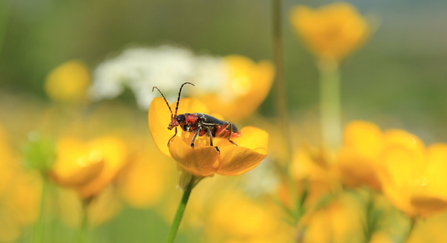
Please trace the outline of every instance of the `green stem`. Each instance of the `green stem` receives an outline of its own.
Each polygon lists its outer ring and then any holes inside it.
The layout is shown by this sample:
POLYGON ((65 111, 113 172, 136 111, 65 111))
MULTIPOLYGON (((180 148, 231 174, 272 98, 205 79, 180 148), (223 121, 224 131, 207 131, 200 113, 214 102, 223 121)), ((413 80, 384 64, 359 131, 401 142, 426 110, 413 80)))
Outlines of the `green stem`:
POLYGON ((44 229, 45 231, 44 217, 46 214, 45 212, 48 186, 48 182, 44 179, 42 181, 42 189, 40 206, 39 211, 39 216, 36 222, 33 227, 33 240, 31 240, 35 243, 40 243, 44 242, 44 229))
POLYGON ((285 144, 287 155, 286 161, 289 161, 292 156, 292 151, 291 138, 289 130, 289 122, 287 110, 286 99, 285 85, 284 74, 283 51, 282 22, 282 9, 281 0, 272 0, 272 4, 273 42, 273 47, 274 61, 276 69, 276 79, 275 86, 276 94, 275 101, 279 119, 280 123, 280 128, 286 144, 285 144))
POLYGON ((322 133, 323 144, 329 148, 336 149, 340 146, 342 133, 341 122, 340 86, 340 77, 337 63, 333 62, 323 62, 319 64, 320 78, 320 114, 322 133))
POLYGON ((183 217, 184 212, 194 185, 193 184, 192 182, 185 187, 183 195, 179 205, 172 224, 169 231, 168 236, 166 243, 173 243, 175 239, 178 229, 183 217))
POLYGON ((78 243, 87 243, 89 222, 88 211, 88 205, 89 205, 91 200, 89 199, 85 200, 83 200, 82 211, 82 219, 80 227, 78 234, 78 243))
POLYGON ((365 216, 366 220, 365 224, 365 241, 366 243, 370 242, 376 230, 378 218, 377 220, 377 213, 375 210, 375 201, 374 192, 368 189, 367 190, 367 195, 365 207, 365 216))

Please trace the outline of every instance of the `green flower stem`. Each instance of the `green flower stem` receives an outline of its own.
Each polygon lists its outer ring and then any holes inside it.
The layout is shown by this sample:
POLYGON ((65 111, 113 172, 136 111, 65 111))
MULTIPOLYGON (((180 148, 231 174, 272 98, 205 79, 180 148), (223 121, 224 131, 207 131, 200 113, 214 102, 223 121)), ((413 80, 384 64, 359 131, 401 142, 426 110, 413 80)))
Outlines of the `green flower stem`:
POLYGON ((332 149, 336 149, 340 146, 342 133, 341 122, 340 86, 340 76, 337 63, 333 62, 322 62, 319 64, 320 78, 320 114, 323 144, 325 146, 332 149))
POLYGON ((48 185, 48 183, 44 178, 42 181, 42 188, 40 205, 39 210, 39 216, 36 222, 33 227, 32 241, 35 243, 40 243, 44 242, 44 230, 45 232, 44 216, 46 215, 45 211, 46 205, 48 185))
POLYGON ((90 204, 91 200, 92 199, 87 199, 82 202, 83 203, 82 208, 82 219, 80 227, 78 232, 77 241, 79 243, 85 243, 87 242, 88 234, 89 221, 88 212, 88 205, 90 204))
POLYGON ((273 40, 273 50, 274 60, 276 71, 276 77, 275 86, 276 94, 275 101, 279 119, 281 132, 285 140, 285 144, 287 155, 287 161, 290 161, 292 154, 291 136, 289 130, 289 120, 287 111, 285 85, 284 74, 283 51, 282 22, 282 9, 281 0, 272 0, 272 4, 273 40))
POLYGON ((183 215, 191 193, 194 186, 193 183, 190 183, 185 187, 182 198, 178 207, 172 224, 169 231, 168 236, 166 243, 173 243, 175 239, 178 229, 183 217, 183 215))

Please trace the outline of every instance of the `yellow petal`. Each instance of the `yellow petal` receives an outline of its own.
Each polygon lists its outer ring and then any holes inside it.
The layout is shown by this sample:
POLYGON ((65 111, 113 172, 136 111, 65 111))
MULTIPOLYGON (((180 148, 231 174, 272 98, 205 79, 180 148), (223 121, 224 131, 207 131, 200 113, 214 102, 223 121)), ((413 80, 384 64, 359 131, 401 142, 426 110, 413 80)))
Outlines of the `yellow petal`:
POLYGON ((169 140, 173 135, 173 131, 169 131, 167 128, 170 121, 171 115, 167 106, 163 99, 158 97, 153 99, 149 108, 148 117, 149 128, 154 142, 159 150, 165 155, 171 157, 168 149, 167 144, 169 140))
POLYGON ((79 193, 84 197, 89 197, 98 193, 106 186, 111 183, 121 169, 124 165, 126 161, 127 155, 127 150, 126 146, 123 141, 117 138, 113 137, 100 137, 89 142, 88 147, 89 145, 90 154, 96 156, 101 159, 104 163, 104 167, 99 175, 93 180, 87 184, 78 189, 79 193))
POLYGON ((250 126, 249 126, 242 128, 240 131, 242 135, 240 137, 232 139, 238 146, 243 147, 249 148, 254 150, 258 148, 262 148, 267 149, 268 147, 268 140, 269 136, 267 132, 258 128, 250 126))
POLYGON ((200 100, 207 104, 212 112, 220 113, 230 121, 236 121, 245 118, 254 112, 266 97, 272 85, 275 71, 273 64, 268 61, 261 61, 257 63, 246 57, 238 55, 229 55, 224 58, 227 68, 228 78, 225 83, 224 89, 224 93, 202 94, 198 94, 200 100))
POLYGON ((421 216, 429 216, 435 213, 443 211, 447 209, 447 194, 444 189, 447 187, 447 179, 444 172, 447 171, 447 144, 433 144, 428 148, 427 155, 427 162, 425 171, 421 177, 417 178, 411 202, 418 210, 418 214, 421 216))
POLYGON ((65 137, 59 140, 56 148, 57 154, 57 158, 52 170, 51 175, 57 183, 63 186, 81 186, 86 184, 99 175, 104 165, 101 158, 93 154, 91 154, 87 146, 76 138, 65 137))
MULTIPOLYGON (((169 130, 167 129, 169 122, 170 124, 171 115, 167 106, 163 98, 158 97, 153 99, 149 108, 148 115, 148 123, 151 134, 155 144, 160 151, 167 156, 171 157, 167 144, 169 140, 174 134, 174 130, 169 130)), ((191 113, 208 113, 208 110, 204 104, 198 100, 194 98, 182 98, 180 102, 178 110, 178 114, 191 113)), ((176 101, 171 106, 172 111, 175 112, 176 101)), ((178 127, 179 133, 181 133, 181 129, 178 127)))
POLYGON ((377 158, 378 154, 382 150, 383 142, 383 135, 381 130, 378 126, 373 123, 368 122, 364 121, 355 121, 349 123, 346 127, 344 131, 344 147, 348 147, 352 149, 357 153, 370 158, 377 158))
POLYGON ((60 185, 70 187, 79 187, 84 185, 91 181, 99 175, 102 170, 104 166, 104 161, 99 161, 95 163, 91 163, 85 166, 80 167, 76 170, 72 171, 68 174, 62 175, 65 173, 60 171, 62 169, 55 168, 51 174, 52 179, 56 181, 60 185))
POLYGON ((256 167, 267 155, 267 150, 264 148, 259 148, 255 150, 247 149, 249 148, 240 147, 232 145, 220 148, 221 152, 221 164, 217 173, 223 175, 239 175, 244 173, 256 167))
POLYGON ((420 168, 419 164, 423 163, 418 156, 414 155, 413 151, 401 146, 394 146, 389 148, 384 152, 383 159, 383 166, 378 174, 381 182, 382 188, 384 193, 396 207, 412 216, 416 216, 416 209, 411 205, 410 201, 413 190, 414 181, 417 176, 418 168, 420 168))
POLYGON ((341 175, 340 177, 345 185, 356 187, 365 184, 375 189, 380 189, 380 184, 376 175, 376 165, 378 162, 378 158, 383 148, 383 135, 379 127, 372 123, 364 121, 353 121, 347 125, 344 131, 344 140, 343 147, 339 153, 337 159, 337 167, 341 175))
POLYGON ((160 198, 163 192, 165 182, 163 174, 165 173, 160 163, 165 162, 152 158, 154 157, 149 158, 146 156, 138 155, 131 163, 127 165, 120 177, 118 188, 126 201, 133 207, 141 208, 154 205, 160 198))
POLYGON ((198 146, 194 148, 185 143, 182 139, 178 137, 174 137, 171 141, 169 148, 170 153, 182 168, 194 175, 199 176, 213 176, 217 170, 219 166, 219 157, 220 155, 214 147, 210 146, 198 146))
POLYGON ((238 144, 238 146, 229 143, 225 143, 226 145, 222 146, 224 143, 220 143, 219 146, 221 153, 220 160, 221 158, 221 164, 217 173, 224 175, 239 175, 248 171, 254 168, 267 156, 268 136, 267 132, 254 127, 244 127, 241 131, 241 137, 234 139, 234 142, 238 144))

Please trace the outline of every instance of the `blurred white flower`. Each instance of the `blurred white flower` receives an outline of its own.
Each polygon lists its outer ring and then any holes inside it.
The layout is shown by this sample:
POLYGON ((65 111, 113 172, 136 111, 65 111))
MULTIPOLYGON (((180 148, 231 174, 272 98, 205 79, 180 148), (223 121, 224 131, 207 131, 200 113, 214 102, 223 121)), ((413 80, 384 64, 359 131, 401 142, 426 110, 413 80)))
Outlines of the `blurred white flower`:
MULTIPOLYGON (((138 105, 143 109, 148 109, 150 103, 154 97, 160 94, 152 92, 152 87, 157 86, 171 103, 176 99, 180 85, 184 82, 189 81, 196 85, 194 92, 207 92, 216 93, 220 92, 219 88, 227 78, 225 63, 223 58, 204 55, 195 55, 189 50, 182 48, 165 45, 153 48, 136 48, 128 49, 118 56, 103 62, 94 70, 93 77, 93 83, 89 91, 90 97, 94 100, 111 99, 120 95, 127 86, 135 95, 138 105)), ((185 90, 186 95, 189 90, 185 90)))
POLYGON ((273 162, 268 155, 267 158, 262 161, 256 168, 244 174, 244 177, 242 182, 242 186, 245 193, 250 196, 255 197, 267 194, 271 194, 277 191, 280 183, 280 180, 275 172, 274 162, 273 162))

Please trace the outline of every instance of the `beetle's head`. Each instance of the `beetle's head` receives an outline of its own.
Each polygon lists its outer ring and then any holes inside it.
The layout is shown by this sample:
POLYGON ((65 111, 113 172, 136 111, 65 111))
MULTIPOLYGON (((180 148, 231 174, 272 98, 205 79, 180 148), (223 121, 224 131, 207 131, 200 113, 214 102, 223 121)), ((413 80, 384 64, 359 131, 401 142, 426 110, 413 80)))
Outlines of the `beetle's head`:
POLYGON ((170 130, 172 130, 174 127, 183 125, 185 122, 185 117, 183 115, 179 115, 171 118, 171 122, 169 123, 168 128, 170 130))

